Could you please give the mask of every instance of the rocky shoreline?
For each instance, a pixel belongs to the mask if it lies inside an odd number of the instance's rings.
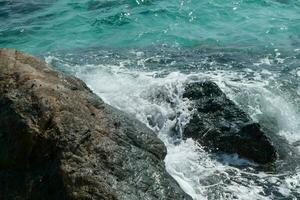
[[[87,87],[85,83],[77,78],[56,71],[43,61],[21,52],[11,49],[0,49],[0,199],[115,199],[126,200],[153,199],[192,199],[179,186],[175,180],[166,172],[164,161],[167,151],[165,146],[149,128],[131,116],[105,103]],[[183,138],[192,138],[210,151],[229,153],[235,153],[261,164],[273,163],[278,157],[277,151],[272,142],[260,127],[260,125],[256,123],[220,90],[215,83],[208,81],[187,84],[183,97],[191,100],[194,113],[183,133]]]
[[[0,199],[109,199],[139,200],[144,199],[191,199],[178,185],[174,179],[166,172],[163,161],[166,154],[166,149],[164,145],[151,130],[137,120],[106,104],[97,96],[80,80],[74,77],[65,75],[54,70],[43,61],[31,56],[12,49],[0,49],[0,56],[0,152]]]

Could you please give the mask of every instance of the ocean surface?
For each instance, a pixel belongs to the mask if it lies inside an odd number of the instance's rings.
[[[164,142],[169,150],[165,161],[167,170],[187,193],[197,200],[207,199],[212,200],[237,199],[266,200],[275,199],[300,200],[300,156],[293,154],[293,150],[300,150],[300,0],[113,0],[0,0],[0,47],[14,48],[31,53],[44,59],[60,70],[83,79],[91,89],[108,103],[134,116],[148,125],[148,119],[152,118],[157,125],[153,129]],[[184,83],[205,79],[214,80],[227,95],[265,128],[271,131],[269,137],[283,139],[279,147],[285,150],[285,158],[277,162],[274,170],[266,171],[258,169],[255,163],[235,155],[216,155],[206,152],[191,139],[184,141],[174,141],[168,134],[177,121],[169,117],[178,115],[182,132],[192,113],[188,110],[189,100],[182,98]]]

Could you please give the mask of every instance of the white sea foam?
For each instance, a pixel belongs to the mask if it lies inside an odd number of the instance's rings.
[[[300,76],[300,70],[299,68],[296,72],[296,74],[299,78]]]
[[[191,139],[174,144],[169,135],[170,130],[179,122],[179,127],[183,128],[189,119],[190,113],[188,109],[189,101],[182,98],[183,88],[183,83],[187,81],[197,81],[205,79],[213,79],[229,97],[245,108],[254,119],[259,120],[260,115],[267,115],[274,116],[279,123],[281,134],[292,143],[299,139],[299,125],[300,119],[299,114],[288,100],[272,92],[267,87],[277,76],[266,71],[254,72],[249,68],[239,72],[219,71],[214,71],[202,73],[185,74],[178,72],[174,72],[166,74],[155,70],[151,72],[128,69],[121,64],[119,65],[88,65],[76,67],[76,75],[82,79],[101,97],[108,103],[124,111],[132,114],[155,131],[167,147],[168,153],[165,160],[167,170],[185,191],[196,200],[209,199],[273,199],[278,193],[283,197],[296,198],[295,194],[300,195],[300,168],[294,174],[271,174],[251,172],[233,166],[255,165],[249,161],[234,155],[223,155],[217,159],[209,153],[205,151]],[[149,125],[149,118],[153,119],[153,125]],[[246,78],[251,74],[252,78]]]

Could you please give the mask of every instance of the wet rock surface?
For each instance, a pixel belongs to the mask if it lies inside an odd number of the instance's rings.
[[[183,97],[190,99],[195,110],[190,121],[186,126],[183,135],[186,138],[192,138],[199,142],[201,145],[214,152],[236,153],[243,157],[250,159],[258,163],[263,164],[274,162],[277,157],[277,152],[271,141],[262,130],[259,124],[255,122],[231,100],[227,98],[225,94],[221,90],[214,82],[208,81],[201,82],[196,82],[187,84]]]
[[[163,160],[166,154],[166,148],[153,132],[136,120],[120,111],[106,104],[98,97],[80,80],[53,70],[45,63],[33,57],[11,49],[0,49],[0,199],[110,199],[134,200],[147,199],[191,199],[182,190],[175,181],[165,170]]]

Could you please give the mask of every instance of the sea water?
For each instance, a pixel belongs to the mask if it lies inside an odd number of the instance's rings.
[[[280,148],[292,147],[300,150],[300,2],[296,0],[241,0],[237,1],[211,0],[84,0],[26,0],[0,0],[0,47],[16,48],[31,53],[44,59],[60,70],[78,77],[85,81],[89,87],[109,104],[131,114],[151,128],[166,145],[168,152],[165,162],[167,170],[185,191],[195,199],[300,199],[300,160],[287,154],[279,169],[271,172],[259,170],[256,164],[235,154],[227,154],[217,155],[204,151],[201,146],[190,139],[184,141],[170,136],[176,125],[179,136],[191,118],[190,101],[182,97],[185,83],[193,81],[211,80],[216,82],[224,93],[264,127],[271,129],[272,133],[286,141]]]

